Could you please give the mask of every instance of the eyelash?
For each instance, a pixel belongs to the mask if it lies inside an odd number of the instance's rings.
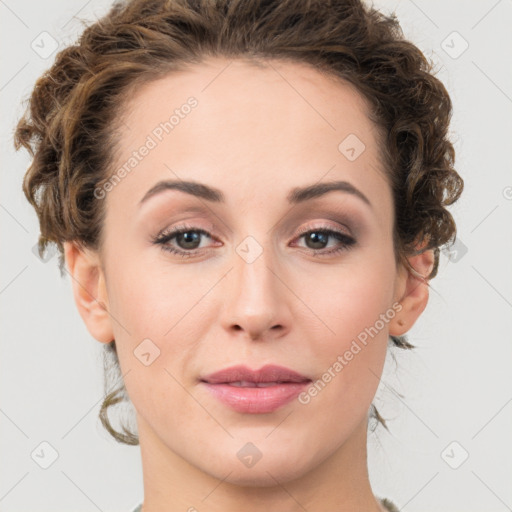
[[[184,258],[193,257],[199,249],[187,251],[177,249],[167,244],[179,235],[188,232],[198,233],[206,236],[212,238],[208,232],[200,228],[184,225],[180,225],[167,232],[162,232],[152,239],[152,244],[161,245],[161,249],[168,252]],[[324,227],[308,229],[301,230],[296,238],[302,238],[305,234],[318,233],[328,235],[342,242],[341,246],[327,251],[324,249],[317,249],[319,250],[310,249],[315,256],[324,257],[333,255],[348,250],[357,243],[355,239],[339,231]]]

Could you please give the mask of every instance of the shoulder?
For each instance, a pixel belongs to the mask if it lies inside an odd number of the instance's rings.
[[[398,508],[393,502],[386,498],[380,498],[379,501],[383,508],[383,511],[390,512],[399,512]]]
[[[382,506],[384,511],[389,512],[399,512],[399,510],[394,503],[389,500],[386,498],[381,498],[383,499],[379,499],[380,503]],[[135,508],[130,512],[141,512],[142,504],[142,503]]]

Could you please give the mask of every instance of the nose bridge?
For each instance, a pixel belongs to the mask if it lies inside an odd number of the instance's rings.
[[[287,305],[282,294],[282,285],[274,269],[275,265],[275,258],[271,237],[264,234],[248,235],[236,246],[233,256],[233,269],[228,275],[228,294],[223,313],[223,323],[225,328],[229,330],[243,330],[253,339],[268,336],[268,330],[273,329],[283,331],[288,322],[286,312]]]
[[[260,234],[257,238],[253,235],[249,235],[235,248],[236,256],[234,259],[233,279],[236,280],[235,289],[235,295],[241,300],[246,302],[249,307],[257,308],[261,309],[264,304],[270,304],[274,299],[276,291],[275,282],[275,276],[272,270],[272,263],[274,260],[270,239],[267,235],[263,240]]]

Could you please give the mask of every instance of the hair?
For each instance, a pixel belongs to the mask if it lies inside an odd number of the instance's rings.
[[[353,85],[371,107],[368,114],[382,134],[380,145],[382,162],[392,190],[394,205],[393,241],[396,259],[414,272],[406,258],[420,250],[434,250],[435,262],[427,280],[437,275],[440,247],[456,240],[455,220],[446,208],[458,199],[463,189],[463,181],[454,168],[454,149],[447,135],[453,107],[447,90],[434,75],[434,66],[415,45],[406,40],[394,13],[387,16],[359,0],[133,0],[115,2],[105,16],[85,28],[78,41],[58,53],[52,66],[37,80],[26,109],[15,130],[14,144],[17,151],[22,145],[34,158],[24,177],[23,191],[37,213],[40,225],[38,248],[41,256],[51,242],[58,247],[61,276],[65,265],[63,242],[73,241],[80,246],[95,249],[101,248],[102,227],[105,216],[105,202],[95,197],[94,189],[108,180],[112,170],[123,108],[140,86],[211,57],[246,60],[253,63],[277,60],[306,64],[327,75]],[[127,398],[125,387],[123,383],[106,395],[99,414],[102,424],[118,442],[138,445],[138,438],[123,426],[124,434],[113,429],[108,418],[108,408]],[[114,340],[105,346],[105,352],[120,375],[116,348]],[[390,345],[404,349],[416,348],[403,336],[390,336]],[[385,421],[372,403],[370,416],[387,429]]]

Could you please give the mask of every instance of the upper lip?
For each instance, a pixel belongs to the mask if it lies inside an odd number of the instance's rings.
[[[212,384],[227,383],[243,381],[258,383],[271,382],[304,382],[312,380],[303,375],[286,367],[275,365],[266,365],[258,370],[252,370],[246,366],[241,365],[237,365],[217,371],[202,378],[201,380]]]

